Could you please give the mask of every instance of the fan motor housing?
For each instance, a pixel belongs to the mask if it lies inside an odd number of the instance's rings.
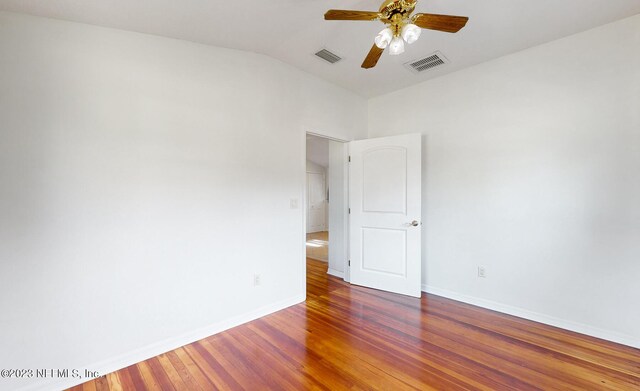
[[[384,22],[385,21],[390,22],[395,14],[399,14],[404,17],[410,14],[415,8],[416,0],[386,0],[381,6],[379,11],[381,15],[380,19]]]

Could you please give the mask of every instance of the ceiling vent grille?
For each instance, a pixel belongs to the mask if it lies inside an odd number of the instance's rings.
[[[450,62],[439,52],[435,52],[423,58],[416,60],[411,61],[403,65],[415,73],[419,73],[434,69],[434,68],[442,66]]]
[[[332,64],[336,63],[342,59],[341,57],[325,49],[323,49],[315,53],[316,56]]]

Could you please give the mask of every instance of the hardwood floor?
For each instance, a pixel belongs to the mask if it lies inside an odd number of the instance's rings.
[[[265,389],[288,390],[406,390],[640,390],[640,350],[596,339],[431,295],[416,299],[349,285],[326,274],[326,263],[308,259],[308,293],[306,302],[164,354],[76,387],[71,390],[252,390]]]
[[[328,261],[328,252],[329,240],[327,231],[321,231],[323,232],[309,233],[306,236],[306,253],[307,257],[315,260]]]

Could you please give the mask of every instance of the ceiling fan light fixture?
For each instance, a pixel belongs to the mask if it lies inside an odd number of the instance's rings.
[[[400,37],[394,37],[390,44],[389,45],[390,55],[398,55],[404,52],[404,42],[402,38]]]
[[[386,26],[375,38],[372,46],[360,67],[370,69],[376,66],[384,51],[389,47],[390,55],[399,55],[405,51],[405,43],[410,44],[418,40],[422,29],[427,29],[451,33],[456,33],[466,25],[469,18],[461,16],[421,13],[414,13],[418,0],[384,0],[378,11],[366,11],[331,9],[324,14],[324,20],[369,21],[381,22]]]
[[[387,47],[392,40],[393,36],[393,34],[390,28],[386,28],[381,31],[378,34],[375,39],[375,43],[378,48],[383,49]]]
[[[414,24],[406,24],[402,29],[401,34],[402,38],[409,44],[411,44],[418,40],[420,36],[421,32],[421,28],[417,26]]]

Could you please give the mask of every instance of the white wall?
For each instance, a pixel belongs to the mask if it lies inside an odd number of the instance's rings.
[[[327,169],[323,166],[312,161],[307,159],[306,162],[306,172],[309,173],[324,174],[324,194],[326,194],[328,190],[329,185],[327,175]],[[306,194],[307,198],[305,203],[306,207],[307,219],[306,218],[307,225],[306,229],[307,233],[311,233],[310,230],[310,224],[309,219],[310,207],[308,191],[308,182],[307,184],[307,192]],[[324,226],[323,231],[328,229],[329,207],[325,201],[324,216]],[[310,151],[310,145],[307,139],[307,155]],[[307,176],[307,182],[308,180],[308,174]],[[328,147],[327,152],[328,154]]]
[[[309,160],[306,160],[306,171],[308,172],[325,174],[326,172],[326,168]]]
[[[307,155],[307,159],[314,163],[324,167],[328,167],[329,161],[329,141],[328,139],[311,135],[307,135],[306,144]]]
[[[369,100],[369,137],[423,132],[423,159],[424,281],[428,290],[640,347],[640,114],[640,15],[611,24]],[[488,278],[477,278],[477,265],[486,266]],[[391,110],[403,114],[389,116]]]
[[[0,368],[86,368],[106,372],[181,345],[224,328],[304,299],[303,209],[290,210],[290,199],[303,200],[305,131],[346,139],[362,138],[366,131],[366,102],[360,97],[264,56],[139,34],[0,12],[0,347]],[[17,382],[1,379],[0,390],[38,384],[42,378]],[[52,386],[48,378],[39,384],[48,389],[80,382],[72,378]],[[261,274],[262,286],[253,288],[253,273]]]
[[[347,158],[347,144],[335,141],[329,141],[329,166],[327,172],[329,188],[329,215],[328,220],[329,224],[329,228],[328,273],[343,278],[345,277],[345,269],[344,265],[347,258],[347,236],[348,229],[346,212],[348,203],[348,177],[347,173],[348,169],[346,164]]]

